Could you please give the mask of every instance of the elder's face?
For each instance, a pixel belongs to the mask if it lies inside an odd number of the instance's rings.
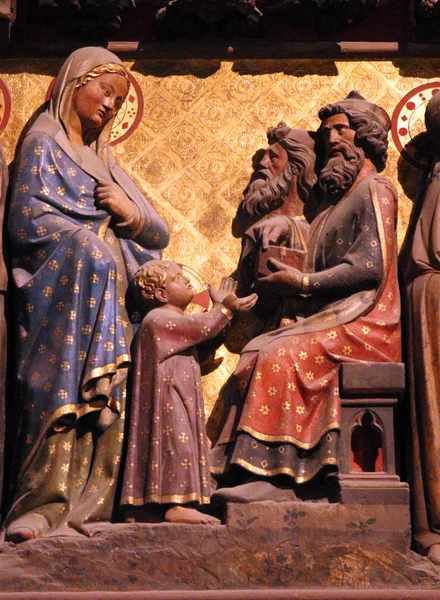
[[[277,175],[285,171],[287,167],[288,163],[288,156],[286,151],[278,142],[268,147],[260,163],[261,168],[269,170],[272,176]]]
[[[335,156],[339,156],[344,155],[344,148],[348,145],[353,146],[355,140],[356,132],[351,127],[347,115],[343,114],[336,114],[324,120],[321,125],[321,130],[324,142],[326,160]]]
[[[82,125],[83,131],[101,130],[116,114],[124,101],[128,91],[128,83],[125,77],[116,73],[106,73],[89,81],[75,92],[73,98],[73,109],[76,113]]]

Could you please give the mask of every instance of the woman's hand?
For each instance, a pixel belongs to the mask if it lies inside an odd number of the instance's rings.
[[[265,295],[272,294],[277,294],[283,296],[302,294],[302,289],[303,273],[295,268],[286,265],[278,260],[272,258],[268,260],[268,267],[275,269],[275,272],[265,277],[259,279],[257,283],[257,289],[261,290]]]
[[[290,232],[289,224],[286,218],[279,216],[270,218],[255,226],[253,229],[256,241],[260,243],[263,249],[265,249],[270,245],[283,245],[283,243],[289,240]]]
[[[104,210],[121,222],[126,221],[133,215],[134,209],[134,204],[127,196],[120,186],[116,183],[112,181],[104,181],[100,180],[96,186],[94,194],[96,206]]]

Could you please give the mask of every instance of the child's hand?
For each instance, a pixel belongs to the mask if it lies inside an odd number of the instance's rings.
[[[223,304],[223,300],[231,293],[235,295],[235,291],[237,287],[237,283],[234,279],[230,277],[225,277],[227,278],[223,278],[217,291],[213,285],[209,285],[209,291],[211,299],[214,305]]]
[[[259,297],[255,293],[243,298],[238,298],[235,293],[231,293],[225,297],[222,303],[224,306],[232,312],[247,312],[251,310],[256,303]]]
[[[213,285],[209,286],[210,297],[215,305],[221,304],[227,308],[232,312],[249,312],[256,303],[258,298],[257,293],[243,298],[238,298],[235,293],[237,287],[237,283],[233,278],[228,277],[222,279],[221,283],[217,291]]]

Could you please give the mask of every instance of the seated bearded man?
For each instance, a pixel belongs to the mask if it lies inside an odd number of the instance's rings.
[[[353,92],[344,100],[324,107],[318,114],[322,122],[318,132],[323,148],[325,164],[320,174],[319,185],[322,199],[310,229],[306,267],[304,273],[272,259],[274,273],[259,280],[259,292],[303,298],[294,318],[278,329],[256,337],[243,349],[236,371],[227,385],[229,410],[225,425],[213,452],[213,473],[228,474],[233,483],[246,481],[251,475],[270,479],[263,484],[259,481],[217,492],[217,498],[254,501],[269,498],[292,498],[293,490],[298,495],[329,495],[333,486],[326,486],[338,470],[338,444],[341,413],[338,383],[339,366],[343,361],[400,361],[400,303],[396,271],[395,225],[397,195],[391,183],[377,174],[385,167],[387,152],[387,135],[391,122],[385,111]],[[277,236],[277,244],[290,234],[279,216],[264,223],[265,235]],[[288,488],[287,496],[281,495],[274,485]],[[301,484],[319,482],[318,488]]]
[[[266,246],[274,241],[261,226],[267,219],[276,215],[280,215],[289,234],[282,242],[285,246],[292,248],[306,249],[309,226],[305,216],[309,203],[309,197],[317,179],[315,172],[316,156],[314,150],[315,142],[314,135],[304,129],[294,129],[287,126],[283,121],[268,129],[267,138],[270,145],[267,149],[256,154],[256,165],[249,184],[244,193],[244,197],[238,208],[232,226],[233,236],[242,238],[242,250],[236,275],[239,282],[239,291],[248,294],[255,284],[255,255],[262,246]]]
[[[242,238],[242,249],[237,269],[233,276],[238,282],[237,292],[241,297],[254,292],[259,268],[267,262],[267,247],[277,242],[277,233],[266,232],[264,225],[267,220],[277,215],[288,233],[280,242],[283,248],[298,250],[300,255],[305,255],[310,224],[306,218],[310,214],[313,203],[311,193],[317,179],[315,169],[316,157],[314,149],[315,145],[315,134],[303,129],[294,129],[281,122],[267,130],[267,138],[270,145],[265,151],[259,150],[254,157],[254,170],[232,225],[233,236]],[[284,315],[293,311],[295,299],[272,296],[270,302],[266,299],[256,305],[251,313],[236,316],[227,343],[228,348],[234,352],[239,352],[248,341],[264,331],[278,328]]]

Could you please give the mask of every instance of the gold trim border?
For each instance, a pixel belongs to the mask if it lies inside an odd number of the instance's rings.
[[[306,476],[295,477],[295,472],[290,467],[280,467],[276,469],[269,470],[265,470],[255,466],[242,459],[236,459],[230,462],[233,464],[237,464],[249,471],[255,474],[270,477],[281,474],[289,475],[299,484],[305,483],[311,480],[317,474],[321,467],[329,465],[334,465],[339,467],[339,461],[334,458],[325,458],[319,464],[319,468],[311,475],[306,477]]]
[[[211,500],[209,496],[201,496],[196,492],[195,492],[184,495],[166,495],[162,496],[157,494],[150,494],[144,497],[139,497],[127,496],[122,498],[121,505],[130,504],[128,505],[141,506],[149,503],[168,504],[185,504],[191,502],[197,502],[201,504],[209,504]]]
[[[239,426],[238,430],[248,433],[253,437],[261,441],[272,442],[287,442],[306,450],[312,449],[317,445],[327,432],[334,430],[340,430],[340,423],[334,422],[328,425],[322,434],[321,434],[313,441],[308,443],[302,442],[293,436],[288,435],[278,436],[264,434],[257,431],[249,426]]]
[[[98,411],[105,407],[107,403],[103,400],[101,401],[93,401],[84,405],[79,407],[77,404],[67,404],[54,411],[44,427],[42,427],[41,431],[30,453],[19,470],[18,478],[23,474],[39,448],[49,429],[53,426],[56,421],[65,415],[71,414],[73,419],[62,428],[53,428],[58,433],[64,431],[69,426],[73,426],[78,419],[89,413]]]
[[[76,421],[87,414],[100,410],[106,406],[114,408],[121,414],[122,404],[111,397],[109,397],[108,402],[104,400],[93,400],[89,402],[85,401],[85,404],[81,406],[72,403],[63,405],[53,412],[47,422],[42,428],[31,451],[24,462],[19,471],[18,477],[20,478],[35,455],[48,431],[54,424],[57,420],[66,415],[71,414],[72,416],[71,422],[66,423],[65,427],[59,428],[54,427],[54,431],[61,432],[69,426],[73,426]],[[102,370],[102,374],[107,374],[116,370],[123,362],[131,362],[128,354],[118,356],[116,363],[111,363],[103,367],[99,367],[89,373],[94,373]],[[82,387],[91,379],[101,376],[101,374],[83,381]]]
[[[90,380],[98,378],[108,374],[112,372],[116,372],[117,368],[121,366],[122,363],[127,363],[131,364],[131,358],[129,354],[123,354],[116,358],[116,362],[109,363],[103,366],[94,368],[85,375],[83,383],[81,387],[84,387]]]

